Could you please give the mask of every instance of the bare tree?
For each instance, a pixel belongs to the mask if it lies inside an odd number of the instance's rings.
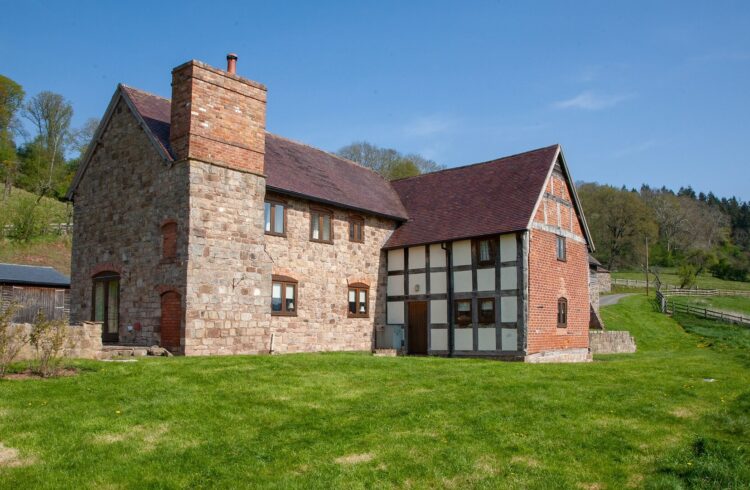
[[[433,161],[416,154],[402,154],[394,149],[382,148],[367,142],[355,142],[340,149],[336,152],[339,156],[349,159],[375,171],[387,179],[391,180],[439,170],[445,168]]]
[[[55,166],[64,159],[65,148],[71,143],[71,130],[70,126],[73,113],[72,106],[66,101],[62,95],[47,91],[43,91],[31,99],[25,107],[24,116],[35,125],[44,156],[47,160],[48,168],[45,182],[40,183],[40,199],[53,188],[53,176],[55,172]]]

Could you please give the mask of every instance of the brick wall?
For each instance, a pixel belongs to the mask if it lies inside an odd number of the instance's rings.
[[[91,319],[92,299],[92,276],[98,272],[110,270],[120,273],[120,341],[134,341],[146,344],[159,344],[160,294],[168,286],[184,296],[187,253],[186,229],[188,214],[188,166],[183,164],[170,166],[161,157],[124,101],[120,100],[115,107],[110,121],[75,193],[71,288],[71,321],[78,322]],[[162,256],[162,225],[170,219],[177,223],[175,258],[165,260]],[[141,330],[129,332],[126,326],[141,323]]]
[[[292,277],[298,281],[297,317],[272,316],[270,320],[275,352],[299,352],[349,350],[370,350],[373,346],[374,327],[385,325],[385,292],[386,282],[385,257],[381,249],[395,227],[395,221],[365,215],[365,243],[349,242],[348,211],[334,208],[333,231],[333,244],[310,242],[310,204],[303,200],[274,196],[275,200],[287,203],[287,228],[286,237],[266,235],[266,248],[273,264],[273,273]],[[348,285],[357,282],[369,284],[369,318],[348,318]]]
[[[588,347],[588,328],[590,317],[588,278],[588,251],[579,222],[568,213],[574,213],[571,203],[570,193],[562,176],[555,172],[547,185],[546,193],[534,219],[529,242],[529,285],[527,354],[566,349],[584,349]],[[567,328],[557,328],[557,304],[560,297],[567,299]],[[566,236],[567,261],[557,260],[556,243],[558,234]]]

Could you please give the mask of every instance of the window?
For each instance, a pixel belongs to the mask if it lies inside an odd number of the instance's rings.
[[[361,283],[351,284],[348,291],[348,317],[360,317],[365,318],[369,316],[368,293],[369,286]]]
[[[349,240],[352,242],[357,242],[364,243],[364,218],[357,216],[351,216],[349,219]]]
[[[161,229],[162,235],[162,257],[165,259],[170,259],[176,257],[177,251],[177,224],[173,221],[169,221],[162,225]]]
[[[456,324],[461,325],[467,325],[471,324],[472,320],[472,309],[471,300],[456,300],[454,304],[455,308],[455,314],[454,312],[455,320]]]
[[[565,237],[561,236],[557,236],[557,259],[561,261],[566,261],[566,241]]]
[[[495,265],[495,250],[494,241],[490,239],[481,239],[475,241],[476,253],[478,265]]]
[[[567,302],[566,298],[560,298],[558,301],[557,324],[558,328],[567,328]]]
[[[265,201],[265,233],[271,235],[284,236],[286,232],[285,225],[286,219],[286,207],[284,203],[273,201]]]
[[[274,275],[272,281],[272,315],[283,316],[296,316],[297,312],[297,280],[284,276],[278,276]]]
[[[329,243],[333,243],[332,226],[333,217],[331,212],[327,210],[317,209],[311,209],[311,227],[310,240],[320,242]]]
[[[104,272],[94,276],[93,282],[92,320],[98,322],[102,322],[102,337],[104,341],[119,341],[119,282],[120,278],[118,274],[113,272]]]
[[[495,300],[492,298],[480,298],[478,301],[479,305],[478,318],[480,324],[495,324]]]

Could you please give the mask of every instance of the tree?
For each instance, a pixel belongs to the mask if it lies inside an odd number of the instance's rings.
[[[10,193],[18,168],[15,145],[13,135],[21,131],[21,126],[16,115],[22,106],[25,94],[21,86],[7,77],[0,75],[0,173],[4,182],[3,201],[7,198]]]
[[[339,149],[336,153],[340,156],[358,163],[363,166],[371,169],[390,180],[404,178],[445,168],[433,161],[416,154],[403,155],[395,149],[382,148],[363,141],[353,143]]]
[[[40,198],[54,189],[54,179],[59,166],[64,161],[65,151],[71,140],[72,135],[70,126],[73,113],[72,106],[66,101],[62,95],[47,91],[43,91],[34,97],[26,104],[24,116],[33,123],[37,131],[37,137],[35,141],[39,148],[46,164],[46,169],[43,180],[37,183]]]

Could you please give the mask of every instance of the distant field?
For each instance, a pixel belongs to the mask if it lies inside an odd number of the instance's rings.
[[[721,297],[687,297],[673,298],[678,302],[704,308],[727,312],[750,316],[750,297],[743,297],[723,296]]]
[[[28,242],[18,242],[5,239],[0,239],[0,263],[12,263],[28,265],[35,265],[50,266],[62,273],[68,275],[70,274],[71,251],[71,243],[69,237],[51,237]]]
[[[697,277],[697,287],[705,289],[749,290],[750,290],[750,282],[729,281],[716,278],[708,274],[702,274]],[[662,281],[667,284],[678,286],[680,285],[680,279],[675,269],[669,268],[664,268],[659,271],[659,276]],[[612,278],[629,279],[645,280],[645,273],[638,271],[633,272],[625,271],[612,272]],[[655,281],[655,275],[651,273],[650,279]]]

